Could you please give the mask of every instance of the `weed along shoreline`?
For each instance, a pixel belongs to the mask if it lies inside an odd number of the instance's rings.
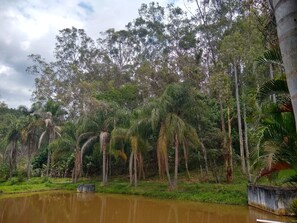
[[[72,183],[70,178],[50,178],[48,181],[41,178],[33,178],[28,181],[18,182],[7,181],[0,184],[0,199],[5,198],[10,195],[18,195],[22,196],[26,194],[51,191],[71,191],[76,192],[79,184],[94,184],[96,189],[96,193],[112,194],[133,195],[143,196],[145,197],[163,199],[169,199],[187,201],[193,201],[210,203],[234,205],[247,206],[247,184],[244,183],[224,184],[202,183],[189,181],[180,181],[177,188],[174,190],[168,190],[168,181],[152,180],[140,181],[137,187],[131,186],[126,179],[111,179],[106,186],[103,186],[99,180],[93,180],[83,179],[76,183]]]

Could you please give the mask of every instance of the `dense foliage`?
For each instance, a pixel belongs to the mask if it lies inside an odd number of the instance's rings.
[[[0,137],[0,180],[6,180],[14,176],[31,176],[72,177],[75,183],[79,177],[102,175],[102,184],[106,185],[109,176],[129,175],[131,184],[137,185],[139,179],[157,175],[161,178],[167,177],[170,189],[175,189],[178,183],[178,173],[184,171],[190,179],[190,170],[200,170],[199,180],[203,182],[213,179],[217,182],[232,183],[234,169],[238,167],[250,182],[285,168],[292,168],[296,170],[296,130],[290,101],[286,95],[288,90],[284,82],[281,58],[279,53],[266,53],[277,49],[274,23],[266,20],[270,12],[265,1],[246,1],[228,0],[204,4],[196,2],[197,10],[190,14],[173,5],[162,7],[157,3],[143,4],[139,10],[139,16],[128,24],[124,30],[109,29],[100,34],[97,40],[91,39],[84,30],[73,27],[60,30],[55,42],[54,61],[47,61],[39,55],[30,55],[33,65],[27,68],[28,73],[36,75],[33,97],[35,102],[31,108],[8,109],[1,104]],[[266,25],[273,26],[268,36]]]

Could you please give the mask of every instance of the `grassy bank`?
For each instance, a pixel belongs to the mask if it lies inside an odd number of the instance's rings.
[[[49,180],[44,178],[33,178],[28,181],[20,182],[14,178],[6,182],[0,183],[0,190],[5,194],[23,193],[39,191],[58,190],[69,190],[76,191],[77,185],[84,183],[92,183],[96,185],[96,192],[105,193],[139,195],[148,197],[152,197],[164,199],[172,199],[194,201],[238,205],[247,205],[247,188],[246,179],[238,177],[234,182],[233,184],[227,184],[205,183],[201,183],[194,177],[190,180],[186,180],[181,177],[177,189],[173,191],[168,190],[168,185],[166,181],[161,181],[156,179],[144,180],[140,180],[138,187],[130,186],[127,178],[118,178],[110,179],[107,186],[101,186],[100,179],[84,179],[76,184],[71,183],[71,179],[63,178],[50,178]]]

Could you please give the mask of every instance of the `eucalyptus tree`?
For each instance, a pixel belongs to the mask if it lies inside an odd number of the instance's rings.
[[[167,20],[165,24],[165,31],[167,42],[167,48],[166,48],[169,66],[169,69],[178,76],[180,80],[190,80],[195,82],[198,87],[205,78],[205,77],[200,67],[201,65],[201,58],[203,50],[200,45],[201,40],[198,35],[198,25],[196,24],[194,19],[189,17],[187,13],[180,8],[172,5],[168,5],[166,9],[167,9],[167,15],[166,13]]]
[[[237,113],[237,118],[239,138],[240,149],[241,165],[242,171],[245,175],[246,171],[246,160],[248,164],[249,157],[245,157],[248,154],[247,147],[244,146],[244,142],[242,120],[242,103],[241,98],[244,94],[244,88],[248,83],[252,83],[248,78],[255,74],[248,71],[253,68],[254,59],[260,54],[263,49],[261,42],[261,36],[258,31],[256,27],[255,19],[251,14],[241,19],[238,19],[229,30],[231,33],[227,35],[222,39],[220,47],[220,60],[224,63],[226,68],[234,78],[235,94]],[[250,36],[247,40],[246,36]],[[251,86],[254,88],[256,86]]]
[[[73,27],[60,30],[56,38],[56,46],[54,52],[54,61],[48,62],[39,55],[30,55],[33,65],[27,68],[27,71],[37,76],[35,80],[36,89],[33,93],[33,97],[37,100],[47,100],[52,99],[56,101],[62,102],[65,107],[69,110],[69,116],[73,118],[84,112],[86,112],[92,104],[92,98],[94,91],[96,91],[94,84],[98,80],[101,61],[98,50],[95,46],[94,41],[89,37],[88,37],[83,29],[77,29]]]
[[[231,128],[232,130],[231,121],[231,113],[232,105],[231,107],[232,102],[230,85],[231,80],[229,76],[225,73],[216,73],[211,76],[209,83],[210,92],[213,97],[218,100],[220,111],[220,119],[221,129],[223,136],[223,143],[222,143],[224,158],[224,162],[226,173],[226,181],[230,184],[233,180],[233,152],[232,143]],[[225,114],[224,110],[227,110],[227,129],[226,127]]]

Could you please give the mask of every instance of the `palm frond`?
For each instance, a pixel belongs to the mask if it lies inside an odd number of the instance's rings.
[[[88,138],[93,135],[95,134],[92,132],[87,132],[85,133],[80,134],[78,138],[77,139],[78,144],[79,143],[83,140]]]
[[[166,133],[168,136],[168,138],[173,138],[174,134],[177,134],[180,141],[183,141],[184,139],[185,128],[186,124],[185,123],[180,117],[173,113],[169,113],[166,118],[165,123],[166,129]]]
[[[271,95],[274,94],[281,94],[281,93],[285,94],[289,94],[289,92],[286,80],[277,79],[273,79],[273,80],[268,81],[261,86],[257,95],[257,99],[261,102],[266,98]]]
[[[283,66],[282,58],[280,50],[275,48],[265,52],[263,56],[258,57],[256,60],[257,65],[266,64],[276,64],[280,66]]]
[[[289,177],[288,177],[283,180],[283,183],[288,183],[292,185],[297,186],[297,174],[294,175]]]
[[[82,157],[84,153],[87,148],[96,140],[97,140],[98,136],[94,136],[92,137],[91,137],[85,142],[81,148],[81,155]]]
[[[45,130],[41,135],[39,139],[38,146],[39,149],[41,146],[41,144],[44,138],[47,133],[47,130]]]

